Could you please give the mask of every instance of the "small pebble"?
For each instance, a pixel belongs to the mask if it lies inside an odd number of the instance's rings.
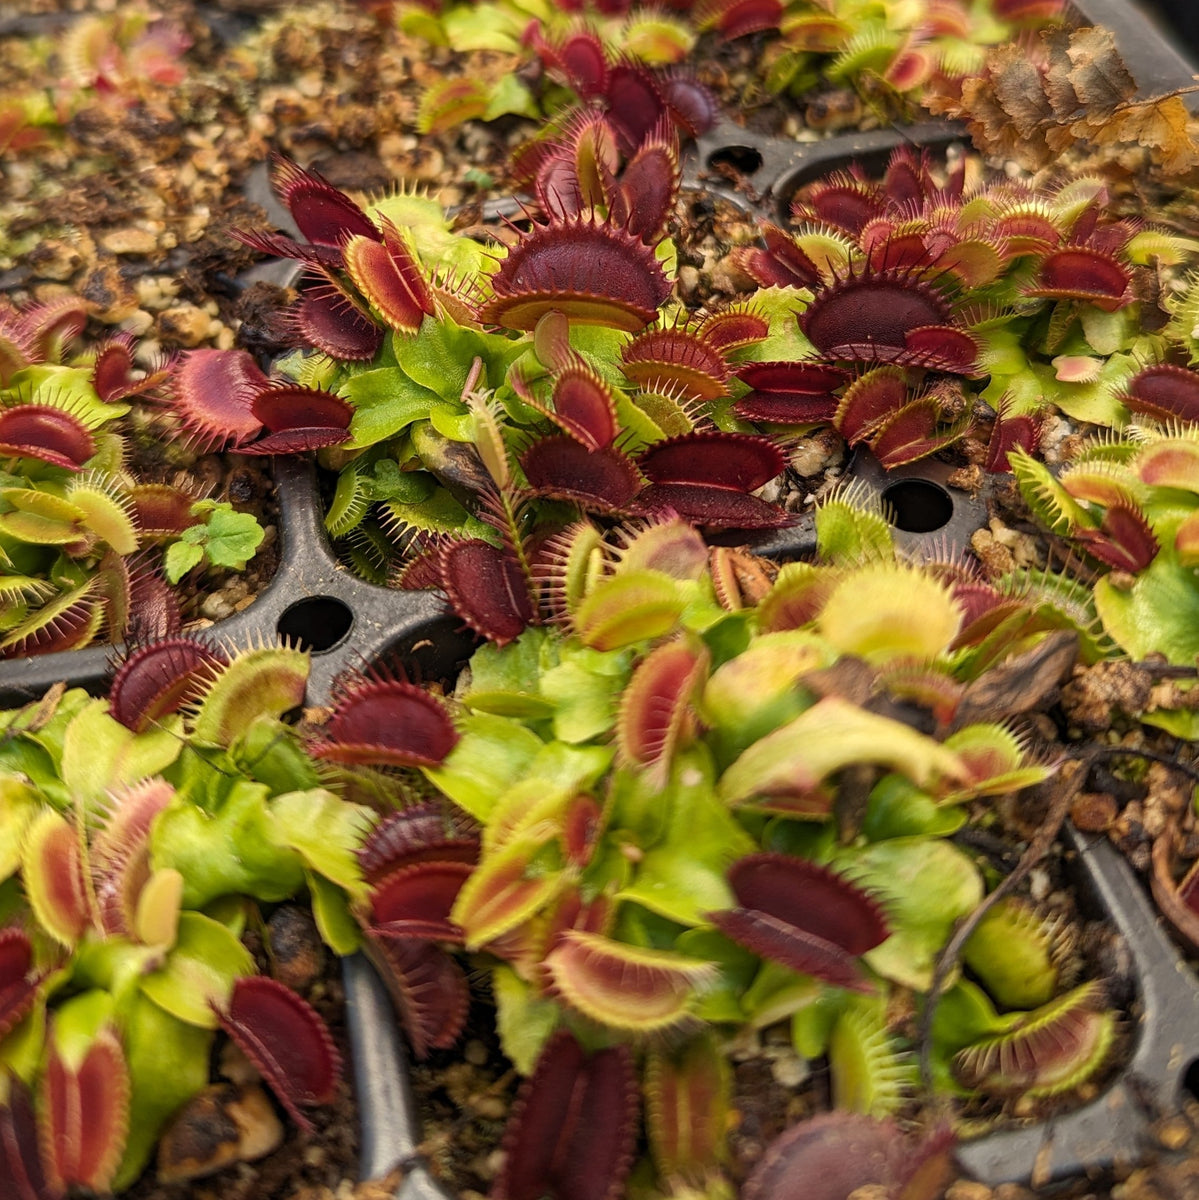
[[[232,614],[233,607],[221,592],[216,592],[208,595],[204,600],[201,606],[201,611],[204,616],[214,621],[220,620]]]
[[[502,1097],[493,1095],[481,1095],[474,1101],[473,1108],[478,1117],[488,1120],[503,1121],[509,1110],[509,1101]]]
[[[684,266],[679,269],[678,276],[678,284],[680,295],[685,299],[689,299],[695,296],[700,286],[701,278],[699,270],[693,266]]]
[[[990,1200],[992,1193],[988,1186],[978,1182],[961,1180],[952,1184],[947,1191],[945,1200]]]
[[[25,262],[36,278],[61,282],[69,280],[83,265],[83,258],[78,249],[70,243],[62,239],[44,239],[25,257]]]
[[[154,253],[159,246],[156,233],[134,227],[126,227],[102,235],[98,240],[101,247],[111,253],[120,256],[148,256]]]
[[[1168,1150],[1178,1150],[1186,1146],[1193,1134],[1189,1123],[1183,1116],[1175,1116],[1162,1121],[1155,1131],[1158,1142]]]
[[[796,1055],[777,1058],[771,1064],[771,1072],[774,1079],[780,1086],[793,1089],[801,1086],[810,1075],[810,1069],[806,1061]]]
[[[1110,827],[1117,814],[1118,810],[1115,800],[1109,794],[1085,792],[1079,795],[1071,804],[1070,816],[1075,826],[1080,830],[1086,832],[1100,832]]]
[[[166,309],[159,315],[158,322],[159,336],[168,344],[191,348],[196,347],[209,336],[213,321],[209,314],[201,308],[190,304],[182,304]]]
[[[211,1174],[233,1163],[256,1160],[276,1150],[283,1141],[283,1127],[263,1089],[255,1085],[241,1087],[231,1084],[209,1085],[189,1101],[174,1116],[159,1141],[156,1173],[160,1183],[179,1183]]]
[[[296,991],[303,992],[323,973],[325,965],[324,947],[314,920],[308,911],[293,905],[283,905],[272,914],[267,926],[267,945],[271,966],[271,974],[275,979]]]

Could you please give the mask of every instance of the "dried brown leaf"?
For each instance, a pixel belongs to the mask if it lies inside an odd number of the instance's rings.
[[[963,82],[961,106],[955,115],[967,118],[972,139],[983,153],[1010,157],[1014,155],[1020,143],[1020,139],[1004,108],[998,103],[986,78],[973,78]]]
[[[1064,121],[1074,117],[1081,104],[1069,75],[1073,65],[1069,55],[1069,46],[1073,32],[1062,25],[1041,33],[1041,39],[1049,56],[1044,82],[1045,91],[1057,121]]]
[[[1090,27],[1075,31],[1071,36],[1066,52],[1072,66],[1068,77],[1080,102],[1091,117],[1111,115],[1122,102],[1130,99],[1136,93],[1136,83],[1119,54],[1112,33],[1104,28]]]
[[[1142,147],[1162,174],[1181,175],[1199,168],[1199,149],[1189,115],[1179,92],[1142,101],[1132,100],[1137,86],[1107,29],[1089,27],[1075,30],[1059,27],[1042,33],[1039,44],[1023,42],[999,47],[989,53],[985,69],[976,76],[930,92],[925,104],[934,112],[965,120],[976,146],[985,154],[1012,158],[1031,171],[1046,166],[1081,141],[1100,147]]]
[[[1167,175],[1184,175],[1199,166],[1199,147],[1192,132],[1190,115],[1180,95],[1171,95],[1128,106],[1115,114],[1112,123],[1117,140],[1141,145],[1149,148],[1152,158]],[[1099,137],[1093,137],[1100,144],[1106,144]]]
[[[990,70],[995,99],[1021,138],[1029,137],[1045,122],[1053,119],[1053,111],[1044,90],[1043,77],[1035,63],[1030,60],[1022,47],[1009,44],[993,54]]]

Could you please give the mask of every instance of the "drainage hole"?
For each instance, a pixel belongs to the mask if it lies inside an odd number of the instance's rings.
[[[277,632],[299,648],[317,653],[330,650],[346,636],[353,623],[353,613],[347,605],[333,597],[316,596],[304,599],[289,606],[280,616],[277,626]]]
[[[730,167],[739,174],[747,176],[755,173],[763,166],[763,159],[761,153],[752,147],[736,145],[724,147],[710,154],[707,161],[710,169],[724,165]]]
[[[949,522],[953,514],[953,501],[946,489],[931,481],[923,479],[903,479],[890,484],[882,491],[882,499],[893,515],[892,524],[902,531],[914,533],[927,533],[941,528]]]
[[[1182,1075],[1182,1086],[1193,1097],[1199,1100],[1199,1059],[1194,1059],[1188,1065]]]

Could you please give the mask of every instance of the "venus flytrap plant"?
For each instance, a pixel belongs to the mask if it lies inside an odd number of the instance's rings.
[[[483,563],[504,576],[503,554],[512,554],[528,591],[533,557],[523,545],[562,531],[581,511],[609,518],[671,510],[710,528],[772,528],[790,518],[752,493],[784,469],[782,452],[740,430],[726,412],[731,355],[786,325],[743,306],[692,323],[669,307],[671,248],[666,234],[678,184],[678,148],[672,131],[660,122],[630,139],[609,118],[594,113],[571,122],[528,166],[538,208],[527,230],[511,229],[506,250],[450,236],[422,203],[404,195],[363,208],[316,176],[288,164],[275,165],[276,184],[310,244],[270,234],[244,234],[251,246],[300,260],[310,274],[292,318],[297,335],[324,355],[285,359],[289,379],[267,380],[245,355],[198,351],[183,364],[176,396],[178,414],[198,439],[252,453],[322,447],[322,460],[341,469],[325,523],[372,578],[386,579],[400,548],[439,562],[430,570],[449,589]],[[430,573],[419,566],[401,577],[425,581]],[[443,546],[447,534],[465,547]]]
[[[171,382],[172,364],[167,360],[142,373],[135,365],[135,344],[126,337],[111,338],[86,357],[74,353],[73,344],[85,328],[90,306],[71,296],[21,312],[10,308],[0,313],[0,594],[5,600],[0,625],[0,657],[80,648],[101,637],[113,642],[134,634],[147,638],[178,632],[181,604],[156,565],[158,543],[181,537],[199,553],[184,567],[185,551],[167,551],[170,582],[174,582],[207,551],[210,564],[242,566],[262,538],[252,517],[230,512],[230,505],[201,500],[178,487],[139,479],[134,435],[125,421],[134,403],[155,403]]]
[[[304,1110],[332,1099],[340,1071],[339,1058],[320,1020],[302,999],[272,979],[260,977],[239,937],[261,903],[275,903],[307,890],[320,930],[341,954],[358,944],[347,904],[364,886],[355,851],[374,814],[327,791],[281,715],[302,702],[307,656],[285,649],[259,649],[235,656],[179,638],[137,649],[117,673],[109,701],[68,690],[54,702],[3,714],[0,766],[8,793],[0,838],[4,919],[0,942],[0,1059],[6,1070],[7,1100],[0,1108],[0,1158],[6,1178],[45,1179],[36,1195],[58,1197],[73,1187],[121,1190],[140,1174],[166,1121],[207,1083],[212,1039],[218,1027],[237,1043],[302,1129],[313,1128]]]
[[[803,100],[823,85],[852,88],[881,114],[891,117],[911,111],[922,87],[935,81],[948,90],[983,66],[985,48],[1060,20],[1065,6],[1055,0],[1019,5],[1006,0],[971,6],[955,0],[902,4],[865,0],[839,0],[834,4],[800,0],[706,0],[672,4],[670,12],[650,12],[626,3],[513,5],[508,3],[450,4],[434,10],[409,2],[393,6],[398,28],[433,44],[517,54],[530,47],[556,87],[547,88],[526,69],[494,79],[452,79],[430,85],[421,101],[422,130],[446,129],[466,119],[490,120],[506,112],[550,116],[575,96],[580,103],[600,103],[639,121],[666,107],[686,128],[706,106],[697,100],[697,88],[677,67],[703,33],[725,42],[765,32],[773,36],[758,65],[759,86]]]
[[[638,1117],[632,1082],[642,1073],[645,1116],[660,1186],[726,1188],[720,1130],[729,1100],[712,1057],[723,1028],[790,1020],[799,1053],[830,1057],[836,1104],[878,1119],[909,1096],[915,1073],[884,1013],[897,987],[924,992],[955,921],[977,908],[986,889],[975,862],[944,838],[965,820],[964,806],[1046,780],[1052,769],[967,702],[979,658],[968,652],[995,629],[971,630],[972,583],[965,573],[899,563],[879,511],[840,496],[819,510],[820,561],[752,572],[750,558],[707,549],[696,531],[676,517],[607,538],[596,525],[578,523],[549,544],[524,605],[554,626],[529,625],[480,648],[447,702],[385,674],[345,684],[312,750],[352,772],[420,772],[437,796],[384,819],[368,838],[360,857],[368,892],[353,911],[390,987],[418,1057],[454,1042],[465,1019],[469,992],[452,948],[490,969],[504,1051],[527,1076],[508,1131],[501,1195],[565,1195],[565,1178],[585,1168],[606,1194],[618,1195],[631,1162]],[[1091,993],[1059,1064],[1033,1032],[1077,1013],[1045,961],[1044,946],[1030,937],[1011,947],[1008,974],[1050,972],[1049,988],[995,990],[1022,1009],[947,1035],[943,1058],[963,1054],[954,1089],[1008,1086],[984,1063],[1027,1035],[1033,1085],[1048,1094],[1090,1076],[1107,1057],[1111,1017]],[[601,1121],[587,1140],[571,1113],[584,1098]],[[475,589],[452,600],[478,615],[499,605]],[[786,1168],[771,1154],[760,1178]],[[688,1141],[683,1125],[712,1131]],[[937,683],[916,687],[917,667]]]
[[[1125,397],[1129,406],[1170,423],[1129,426],[1123,437],[1097,440],[1088,445],[1057,475],[1026,455],[1016,456],[1012,464],[1023,495],[1042,526],[1065,538],[1102,574],[1092,584],[1096,612],[1106,633],[1120,650],[1136,660],[1159,654],[1172,664],[1192,663],[1195,652],[1190,616],[1196,608],[1194,532],[1197,528],[1195,474],[1196,452],[1193,425],[1169,409],[1173,391],[1189,387],[1188,372],[1179,367],[1147,367],[1131,379]],[[1166,710],[1141,714],[1142,719],[1188,737],[1193,731],[1193,717],[1187,710]]]
[[[192,42],[182,25],[144,9],[131,8],[119,14],[81,14],[55,38],[27,37],[21,51],[29,75],[40,78],[38,86],[7,96],[0,104],[0,151],[17,155],[55,142],[73,117],[85,105],[124,107],[155,102],[154,87],[176,87],[186,76],[185,54]]]
[[[985,400],[996,412],[985,463],[988,470],[1005,470],[1007,448],[1036,446],[1039,416],[1053,405],[1075,419],[1114,426],[1121,421],[1123,387],[1141,359],[1159,354],[1163,339],[1141,332],[1138,279],[1183,262],[1195,247],[1189,240],[1141,230],[1105,215],[1105,190],[1097,180],[1078,180],[1047,193],[1006,181],[967,191],[963,163],[942,179],[933,173],[927,153],[919,160],[907,150],[896,153],[881,181],[870,181],[854,171],[842,172],[808,187],[793,206],[800,228],[794,236],[768,225],[763,247],[739,251],[739,262],[762,287],[804,287],[814,294],[797,319],[813,349],[796,361],[749,362],[737,374],[751,390],[739,397],[733,411],[751,420],[788,424],[832,423],[852,444],[866,443],[886,466],[896,465],[927,455],[957,440],[971,427],[976,399]]]

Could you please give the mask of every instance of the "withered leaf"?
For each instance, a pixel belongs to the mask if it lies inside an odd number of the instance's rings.
[[[971,139],[983,153],[1012,158],[1020,147],[1021,139],[1004,109],[997,101],[986,78],[973,78],[963,82],[961,104],[953,115],[967,118]]]
[[[1079,640],[1076,631],[1061,630],[1049,634],[1032,649],[988,671],[968,686],[958,706],[953,724],[956,729],[972,723],[999,720],[1036,709],[1053,696],[1057,688],[1069,675],[1077,656]]]
[[[1098,27],[1089,27],[1075,31],[1070,38],[1066,53],[1071,64],[1068,77],[1079,100],[1092,118],[1109,115],[1124,101],[1135,95],[1136,84],[1116,49],[1114,37],[1109,30]]]
[[[1069,76],[1073,64],[1067,52],[1073,32],[1062,25],[1040,33],[1048,55],[1048,63],[1044,80],[1045,92],[1057,120],[1064,121],[1074,117],[1080,106],[1080,101]]]
[[[1042,75],[1035,63],[1030,60],[1022,47],[1011,45],[1002,48],[994,54],[990,67],[992,83],[996,100],[1013,124],[1020,137],[1030,137],[1045,121],[1053,119],[1053,111],[1045,94]]]
[[[1111,32],[1101,28],[1068,29],[1062,26],[1042,33],[1039,44],[1026,42],[999,47],[989,52],[984,70],[951,86],[931,84],[926,103],[933,111],[965,120],[976,146],[982,153],[1011,158],[1030,171],[1044,167],[1082,140],[1098,147],[1117,147],[1116,156],[1130,146],[1141,146],[1161,173],[1178,176],[1199,168],[1199,148],[1180,91],[1139,102],[1133,99],[1137,85],[1118,52]]]
[[[30,713],[28,722],[19,727],[24,731],[30,733],[39,732],[53,717],[66,690],[67,686],[64,681],[59,681],[53,685],[36,704],[28,705],[25,711]]]
[[[1185,174],[1199,166],[1199,147],[1192,133],[1191,117],[1180,95],[1171,95],[1125,107],[1114,114],[1111,124],[1114,140],[1139,144],[1148,148],[1154,161],[1169,175]],[[1105,145],[1106,129],[1103,136],[1092,135],[1092,140]]]

